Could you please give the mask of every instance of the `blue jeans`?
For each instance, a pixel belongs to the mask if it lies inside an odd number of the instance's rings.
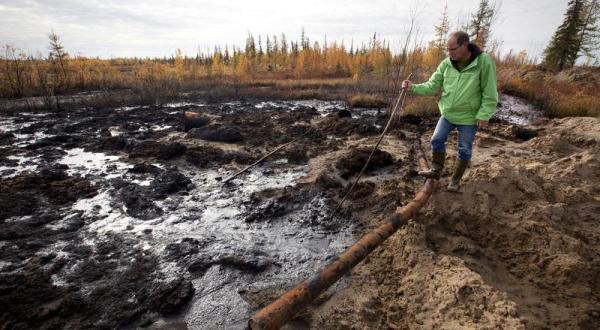
[[[432,152],[445,152],[446,148],[446,143],[449,133],[456,128],[458,131],[458,155],[460,160],[470,161],[472,154],[472,147],[477,131],[477,125],[455,125],[451,123],[442,116],[439,120],[437,124],[431,140]]]

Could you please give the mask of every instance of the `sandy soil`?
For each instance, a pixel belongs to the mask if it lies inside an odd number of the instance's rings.
[[[597,118],[566,118],[530,127],[538,136],[525,142],[510,137],[515,128],[499,123],[478,135],[471,168],[466,174],[460,193],[451,193],[444,190],[454,163],[455,144],[451,141],[445,176],[419,216],[394,235],[352,271],[350,286],[302,317],[304,323],[315,329],[367,329],[459,328],[596,329],[600,327],[600,122]],[[370,207],[360,216],[375,226],[382,220]],[[386,195],[386,185],[377,186],[375,194]],[[426,143],[432,134],[430,129],[421,137]]]

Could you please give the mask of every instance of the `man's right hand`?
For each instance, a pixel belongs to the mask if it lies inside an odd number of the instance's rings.
[[[412,84],[413,83],[409,80],[404,80],[402,83],[402,89],[406,89],[410,91]]]

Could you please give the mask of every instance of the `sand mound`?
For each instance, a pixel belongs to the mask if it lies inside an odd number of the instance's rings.
[[[316,309],[309,321],[316,328],[484,328],[598,328],[600,324],[600,238],[599,219],[600,209],[600,124],[598,118],[569,118],[553,121],[540,129],[540,135],[526,142],[512,141],[503,138],[483,135],[471,167],[466,174],[460,194],[444,191],[449,177],[444,177],[420,217],[396,234],[353,271],[350,286]],[[447,173],[452,170],[454,163],[450,152]]]

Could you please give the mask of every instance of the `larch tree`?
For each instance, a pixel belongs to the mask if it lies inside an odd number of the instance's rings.
[[[6,94],[15,97],[20,97],[24,95],[25,77],[25,65],[27,58],[23,51],[9,45],[5,45],[4,50],[4,55],[0,55],[0,62],[2,65],[0,72],[0,96],[3,96],[2,90],[7,90]]]
[[[53,69],[55,76],[56,87],[59,88],[63,87],[67,82],[67,71],[66,67],[69,54],[65,51],[59,36],[52,31],[48,36],[49,40],[49,60],[51,61]]]
[[[183,79],[184,73],[184,57],[182,52],[181,49],[177,48],[175,54],[175,70],[177,79]]]
[[[434,67],[438,65],[440,61],[444,58],[445,54],[445,47],[446,41],[450,28],[450,24],[448,14],[448,7],[446,3],[440,20],[438,24],[434,26],[435,35],[434,39],[429,42],[429,46],[425,55],[426,61],[428,65]]]

